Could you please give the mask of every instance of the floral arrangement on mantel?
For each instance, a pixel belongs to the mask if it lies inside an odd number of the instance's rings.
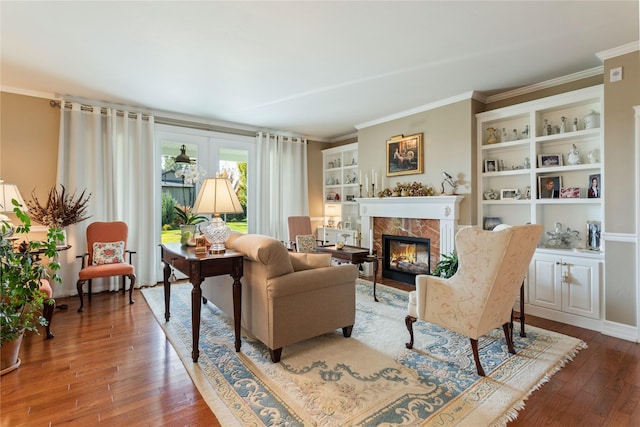
[[[435,196],[437,195],[436,191],[434,187],[430,185],[426,185],[416,182],[410,183],[397,183],[395,187],[391,189],[384,189],[378,193],[378,197],[395,197],[399,196],[404,197],[431,196]]]
[[[32,194],[32,200],[27,202],[29,216],[35,221],[50,228],[63,228],[90,218],[86,213],[91,195],[91,192],[85,197],[86,189],[76,198],[76,192],[68,194],[64,186],[60,184],[60,189],[54,187],[50,190],[46,204],[43,206],[38,200],[33,191]]]

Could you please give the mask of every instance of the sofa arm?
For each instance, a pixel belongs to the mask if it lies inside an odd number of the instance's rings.
[[[351,264],[344,264],[342,265],[318,268],[300,271],[267,280],[266,288],[269,298],[277,298],[285,296],[308,292],[318,289],[347,284],[351,283],[355,285],[355,281],[358,276],[358,266]]]

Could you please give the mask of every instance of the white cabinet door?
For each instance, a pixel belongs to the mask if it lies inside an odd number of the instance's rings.
[[[592,260],[575,257],[564,257],[562,260],[562,298],[563,304],[562,311],[596,319],[600,318],[600,300],[599,296],[601,269],[601,262],[597,260]]]
[[[562,310],[562,296],[560,282],[561,282],[560,257],[546,254],[535,254],[530,266],[529,279],[529,303],[538,306],[556,310]]]

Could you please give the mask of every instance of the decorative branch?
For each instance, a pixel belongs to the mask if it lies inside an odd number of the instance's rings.
[[[32,194],[32,200],[27,203],[29,215],[33,220],[50,228],[63,228],[90,218],[86,213],[91,194],[90,192],[85,198],[86,189],[81,194],[76,198],[76,191],[72,195],[67,194],[64,186],[60,184],[60,190],[56,187],[52,188],[49,193],[46,205],[41,205],[33,191]]]

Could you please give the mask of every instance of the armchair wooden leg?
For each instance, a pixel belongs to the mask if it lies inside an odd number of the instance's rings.
[[[470,339],[472,349],[478,375],[481,376],[485,376],[485,373],[483,368],[480,362],[478,348],[478,340],[474,339]]]
[[[504,325],[503,323],[503,329],[507,343],[509,353],[514,354],[516,354],[515,349],[513,345],[513,340],[512,336],[513,332],[513,328],[509,323],[505,323]]]
[[[280,360],[281,359],[282,347],[281,347],[277,349],[269,349],[270,354],[272,362],[274,363],[278,363]]]
[[[417,319],[409,315],[407,315],[405,319],[405,323],[410,335],[410,340],[409,342],[405,344],[406,348],[411,349],[413,348],[414,342],[413,323],[415,323]]]
[[[135,274],[132,274],[128,276],[130,279],[129,299],[129,303],[133,305],[134,301],[132,297],[132,293],[135,285],[136,279],[136,278]],[[124,284],[123,286],[123,292],[124,290]]]
[[[83,302],[84,304],[83,295],[83,286],[86,281],[87,280],[78,280],[77,283],[77,289],[80,300],[80,306],[78,310],[76,311],[81,312],[83,311]],[[89,287],[90,289],[90,284]]]
[[[343,331],[343,335],[345,338],[349,338],[351,336],[353,328],[353,325],[352,325],[341,328]]]
[[[52,333],[50,328],[55,307],[55,300],[52,298],[44,300],[43,312],[43,316],[47,322],[47,326],[45,327],[46,333],[46,339],[50,339],[54,337],[54,334]]]

